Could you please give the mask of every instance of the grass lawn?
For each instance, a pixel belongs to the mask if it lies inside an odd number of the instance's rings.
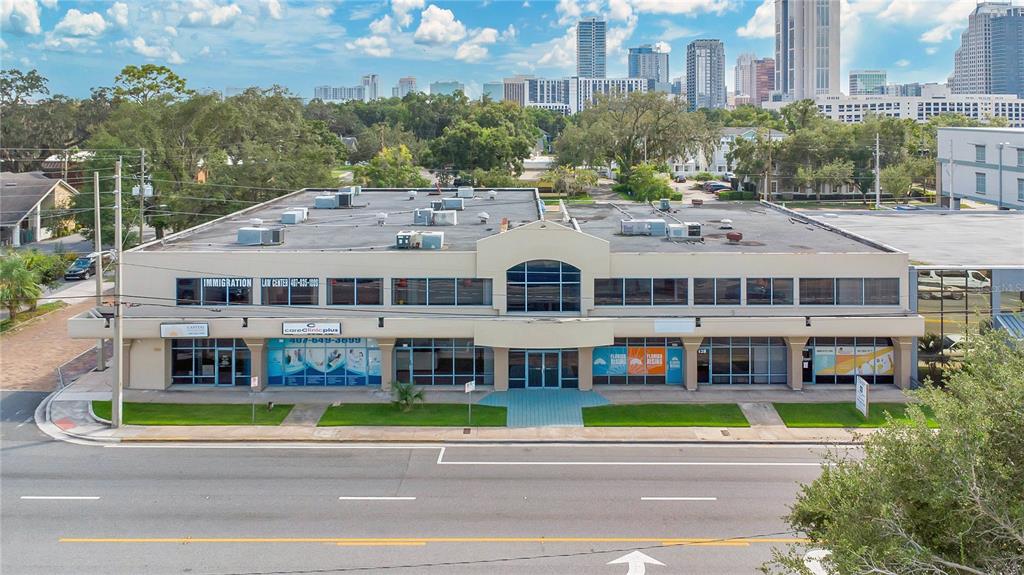
[[[40,305],[34,310],[21,312],[13,319],[7,319],[0,321],[0,334],[14,328],[30,320],[50,312],[58,310],[68,306],[64,301],[56,301],[49,303]]]
[[[585,427],[750,427],[748,422],[737,404],[634,404],[630,405],[608,405],[583,408],[583,419]]]
[[[885,421],[885,412],[891,414],[895,419],[908,421],[910,417],[906,416],[906,405],[901,403],[871,403],[869,407],[870,417],[865,420],[852,402],[844,403],[773,403],[775,408],[788,427],[807,428],[871,428],[880,427]],[[936,427],[934,420],[929,417],[929,425]]]
[[[404,412],[390,404],[347,404],[329,407],[318,423],[319,427],[338,426],[447,426],[458,427],[467,426],[467,406],[463,404],[418,404],[409,412]],[[472,411],[472,427],[505,427],[507,420],[505,407],[499,407],[474,405]]]
[[[182,404],[160,403],[124,403],[124,420],[125,424],[146,425],[252,425],[252,404]],[[268,411],[265,405],[256,404],[255,423],[259,425],[279,425],[292,409],[292,405],[275,405],[272,411]],[[92,401],[93,412],[100,418],[109,420],[111,416],[111,401]]]

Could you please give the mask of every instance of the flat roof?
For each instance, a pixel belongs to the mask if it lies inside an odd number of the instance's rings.
[[[908,253],[912,262],[949,266],[1024,265],[1024,213],[1008,211],[983,211],[965,210],[955,211],[926,209],[910,211],[885,211],[837,210],[826,216],[820,211],[807,216],[836,227],[858,234]]]
[[[502,219],[507,218],[512,227],[539,220],[536,189],[495,189],[498,197],[489,200],[489,189],[476,189],[473,198],[464,199],[464,210],[457,212],[457,226],[413,226],[413,211],[418,208],[429,208],[431,201],[456,197],[456,189],[443,189],[439,196],[433,188],[418,189],[415,199],[409,199],[409,189],[364,189],[355,198],[353,208],[313,209],[314,197],[337,192],[336,188],[305,189],[218,219],[140,247],[145,251],[362,251],[394,249],[396,234],[404,230],[443,232],[445,249],[456,251],[475,251],[477,240],[499,233]],[[251,226],[250,219],[262,219],[263,227],[284,228],[284,242],[279,245],[246,246],[237,242],[238,228]],[[304,223],[288,225],[280,223],[281,213],[296,207],[308,207],[308,218]],[[377,225],[377,213],[387,213],[385,225]],[[478,215],[485,211],[490,219],[482,224]]]
[[[610,241],[611,252],[735,253],[883,253],[889,250],[851,235],[841,233],[792,211],[769,205],[746,202],[708,202],[699,208],[674,202],[669,212],[660,211],[650,204],[627,202],[587,204],[569,204],[569,215],[575,219],[583,232]],[[631,219],[663,219],[667,224],[693,222],[702,224],[703,242],[684,241],[652,236],[629,236],[621,234],[621,221]],[[741,232],[743,239],[736,243],[729,242],[725,235],[731,231]],[[731,229],[724,229],[722,220],[732,220]]]

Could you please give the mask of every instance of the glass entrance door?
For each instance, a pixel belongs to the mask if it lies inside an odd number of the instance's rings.
[[[509,388],[547,388],[578,387],[578,351],[573,349],[563,350],[533,350],[515,349],[509,351]]]
[[[217,350],[217,368],[216,370],[217,378],[216,385],[235,385],[234,368],[234,363],[233,350]]]

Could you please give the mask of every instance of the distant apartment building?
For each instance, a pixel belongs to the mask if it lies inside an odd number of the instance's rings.
[[[725,60],[724,45],[720,40],[710,39],[702,39],[691,42],[687,47],[687,82],[686,97],[691,110],[703,108],[725,108],[727,103],[727,97],[725,85]]]
[[[883,70],[851,70],[849,74],[849,95],[861,95],[884,94],[887,80],[887,73]]]
[[[761,102],[768,100],[769,96],[774,89],[775,73],[775,61],[771,58],[758,59],[752,52],[739,55],[734,71],[735,77],[734,104],[737,106],[747,104],[759,106]]]
[[[954,55],[954,69],[949,82],[951,91],[955,94],[992,94],[992,21],[1010,12],[1013,8],[1011,2],[981,2],[968,17],[968,25],[961,35],[961,44]]]
[[[360,101],[364,100],[365,91],[363,86],[341,87],[328,86],[319,86],[314,88],[314,98],[327,102],[335,102]]]
[[[669,84],[669,52],[663,52],[652,45],[648,44],[637,47],[629,48],[628,55],[628,77],[651,79],[661,84]]]
[[[1013,8],[1004,16],[993,18],[991,25],[991,42],[992,92],[999,94],[1013,94],[1024,98],[1024,8]]]
[[[379,86],[379,76],[376,74],[367,74],[362,77],[361,82],[363,89],[363,97],[364,101],[370,101],[378,99],[380,97]]]
[[[743,53],[738,56],[734,70],[734,92],[737,97],[749,95],[753,89],[754,77],[753,63],[756,59],[756,55],[752,53]]]
[[[577,76],[583,78],[606,78],[606,40],[607,22],[596,18],[589,18],[577,22]]]
[[[860,123],[870,114],[913,120],[920,123],[926,122],[932,117],[947,113],[961,114],[975,120],[984,121],[994,117],[1006,118],[1011,127],[1024,127],[1024,100],[1013,95],[991,94],[950,94],[945,90],[934,90],[924,89],[921,96],[901,96],[879,95],[847,96],[843,95],[821,96],[814,98],[820,113],[825,117],[845,123]],[[783,101],[773,101],[765,104],[768,109],[779,110],[787,104]]]
[[[840,0],[775,0],[775,88],[785,100],[798,100],[823,95],[840,93]]]
[[[524,106],[542,108],[569,115],[577,113],[596,102],[598,96],[610,94],[654,91],[656,83],[653,79],[631,78],[602,79],[573,77],[561,79],[547,79],[531,78],[524,80]]]
[[[515,102],[522,106],[526,104],[526,98],[525,93],[527,80],[535,77],[528,75],[517,75],[503,79],[503,100]]]
[[[495,102],[500,102],[504,100],[504,82],[485,82],[483,85],[482,96],[487,98]]]
[[[417,85],[415,77],[403,77],[399,79],[398,85],[392,88],[392,96],[394,97],[403,98],[410,93],[418,92]]]
[[[429,83],[429,90],[431,95],[453,95],[457,92],[462,91],[464,94],[465,87],[461,82],[455,81],[438,81]]]

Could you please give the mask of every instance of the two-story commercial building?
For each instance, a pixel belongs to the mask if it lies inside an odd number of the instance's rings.
[[[961,199],[965,199],[995,205],[1002,209],[1024,209],[1024,128],[978,127],[956,127],[937,129],[937,145],[938,153],[936,169],[937,187],[941,202],[948,206],[949,197],[953,198],[954,207],[958,207]]]
[[[673,386],[695,391],[704,386],[776,386],[781,392],[806,386],[851,383],[858,374],[872,383],[910,385],[913,338],[923,333],[923,320],[909,307],[908,255],[770,204],[720,204],[699,206],[604,203],[545,206],[534,189],[458,190],[302,190],[124,252],[124,298],[129,303],[124,322],[127,386],[142,389],[248,386],[255,376],[259,388],[323,388],[334,386],[388,386],[396,380],[427,386],[456,386],[470,380],[494,388],[589,388],[605,385]],[[77,338],[110,338],[113,324],[101,308],[71,319],[69,332]]]

